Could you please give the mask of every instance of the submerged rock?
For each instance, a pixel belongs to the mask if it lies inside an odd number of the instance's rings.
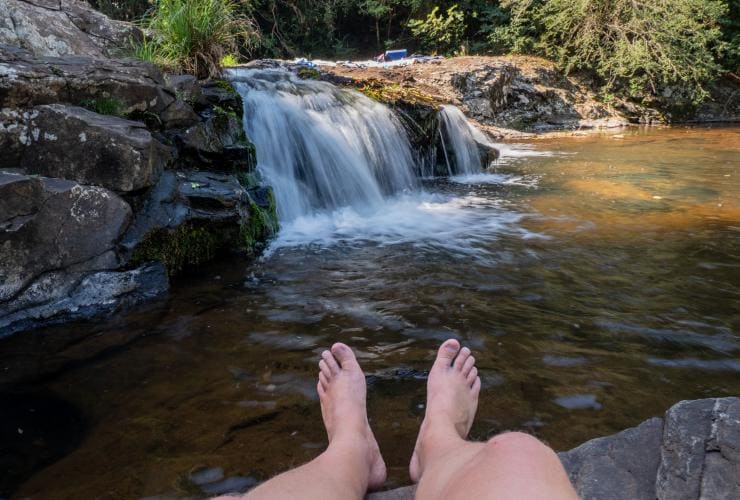
[[[80,107],[53,104],[36,106],[19,111],[7,108],[0,110],[0,148],[5,152],[0,159],[0,168],[17,168],[26,173],[73,180],[80,183],[101,186],[114,191],[123,192],[138,190],[153,184],[160,173],[172,160],[172,151],[153,138],[143,123],[112,116],[99,114]]]

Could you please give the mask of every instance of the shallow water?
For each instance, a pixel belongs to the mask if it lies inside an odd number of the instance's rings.
[[[286,223],[281,234],[262,260],[249,266],[232,259],[214,264],[197,276],[181,281],[167,300],[96,324],[65,326],[0,341],[0,412],[3,430],[0,460],[10,474],[1,487],[36,498],[126,498],[192,490],[184,478],[197,467],[223,467],[226,476],[265,478],[317,455],[325,444],[315,389],[318,353],[337,339],[353,345],[368,375],[370,419],[389,467],[388,487],[408,482],[406,468],[423,411],[425,376],[437,344],[454,335],[474,350],[484,385],[473,436],[480,439],[510,428],[530,431],[561,450],[661,414],[677,400],[740,394],[740,128],[678,128],[542,140],[524,145],[508,145],[495,173],[424,182],[424,193],[402,193],[379,212],[359,213],[348,208]]]

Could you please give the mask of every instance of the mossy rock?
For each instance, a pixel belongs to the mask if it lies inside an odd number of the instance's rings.
[[[270,188],[255,188],[250,191],[250,212],[248,220],[242,223],[240,230],[240,238],[246,250],[250,253],[255,254],[278,232],[279,226],[276,203],[274,194]]]
[[[149,261],[158,261],[164,264],[171,276],[178,274],[184,269],[204,263],[215,258],[219,251],[227,249],[239,249],[238,227],[209,226],[192,223],[187,223],[173,229],[159,228],[150,231],[132,253],[130,262],[135,265]]]

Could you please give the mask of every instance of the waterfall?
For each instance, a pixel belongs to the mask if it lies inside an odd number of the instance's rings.
[[[405,130],[390,109],[353,90],[339,88],[327,82],[301,79],[290,72],[278,69],[260,69],[234,68],[229,71],[229,76],[244,102],[244,119],[246,132],[256,147],[258,165],[261,173],[274,189],[280,221],[291,221],[303,215],[346,207],[362,212],[370,213],[382,206],[389,195],[417,189],[412,152]]]
[[[448,165],[453,164],[448,168],[451,174],[462,175],[479,174],[487,166],[482,163],[479,143],[488,144],[489,142],[482,132],[470,124],[463,113],[457,107],[449,105],[442,105],[440,113],[443,135],[448,145],[444,152]]]

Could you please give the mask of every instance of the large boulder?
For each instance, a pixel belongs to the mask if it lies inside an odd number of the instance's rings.
[[[635,500],[655,500],[655,479],[660,461],[660,444],[663,425],[661,418],[652,418],[635,427],[610,436],[591,440],[569,451],[560,454],[560,458],[582,500],[601,500],[629,498]]]
[[[608,436],[591,440],[559,456],[580,498],[597,500],[624,499],[666,500],[735,499],[740,498],[740,397],[727,397],[678,402],[666,412],[665,419],[653,418],[645,421],[636,427]],[[368,495],[365,500],[410,500],[414,498],[415,487],[410,486]]]
[[[75,313],[73,305],[89,302],[96,295],[89,291],[95,286],[89,282],[80,288],[83,279],[93,273],[115,269],[121,265],[115,249],[119,239],[130,223],[131,210],[128,204],[113,192],[94,186],[86,186],[67,180],[23,175],[19,173],[0,171],[0,291],[0,331],[6,334],[38,324],[41,320]],[[132,287],[121,284],[117,289],[111,289],[110,294],[125,294]],[[112,281],[111,276],[98,276],[97,281]],[[67,304],[67,306],[52,307],[53,303]]]
[[[659,500],[690,499],[740,499],[740,398],[717,398],[681,402],[673,406],[666,414],[660,450],[660,467],[657,474],[656,496]]]
[[[87,103],[94,105],[101,103],[114,104],[125,115],[149,113],[158,116],[176,101],[175,93],[167,87],[160,71],[152,65],[131,59],[97,59],[80,56],[53,57],[37,56],[26,50],[6,45],[0,45],[0,108],[18,108],[43,104],[64,103],[76,105]]]
[[[168,171],[163,173],[157,185],[151,189],[135,220],[122,239],[122,247],[127,258],[134,264],[151,260],[163,262],[171,273],[177,273],[185,266],[198,264],[211,259],[220,251],[242,251],[253,252],[260,242],[272,235],[277,228],[277,216],[273,197],[269,188],[257,187],[245,188],[235,175],[201,171]]]
[[[160,173],[170,162],[172,155],[169,149],[154,139],[143,123],[107,115],[101,115],[80,107],[52,104],[18,110],[7,108],[0,110],[0,148],[4,153],[0,159],[0,168],[17,168],[26,173],[73,180],[81,184],[97,185],[119,192],[135,191],[149,186],[155,183]]]
[[[131,42],[142,38],[141,30],[129,23],[113,20],[94,10],[85,2],[74,0],[3,0],[0,4],[0,44],[12,45],[26,49],[38,56],[54,56],[77,55],[100,58],[115,55],[116,50],[128,46]]]

